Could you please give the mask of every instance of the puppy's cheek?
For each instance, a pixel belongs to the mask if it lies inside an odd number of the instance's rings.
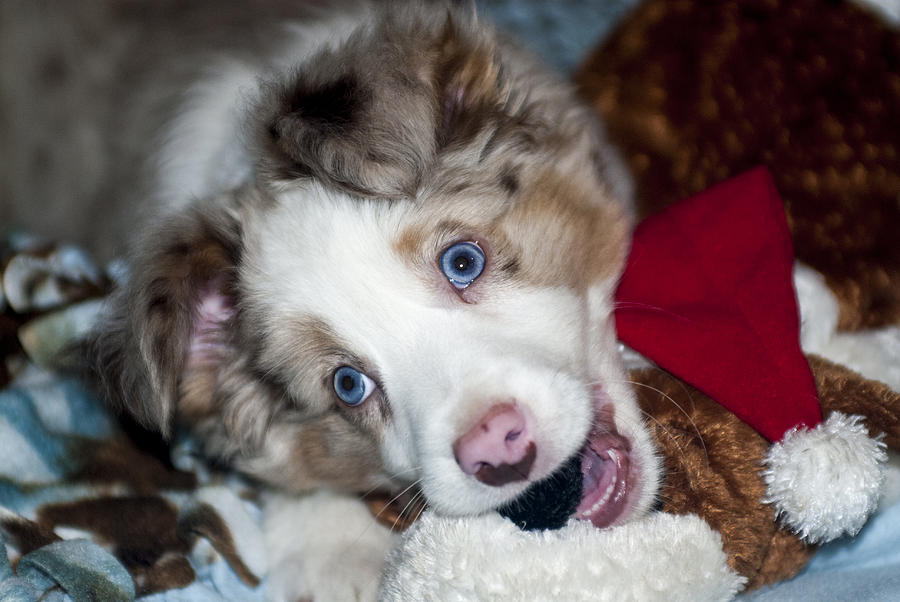
[[[376,442],[348,425],[341,417],[329,415],[307,423],[283,422],[272,424],[260,447],[252,454],[235,459],[239,469],[269,483],[290,491],[303,492],[322,487],[351,492],[364,492],[374,487],[389,486]]]
[[[405,475],[409,476],[417,471],[416,464],[413,460],[415,451],[410,447],[410,442],[414,439],[407,433],[402,432],[396,424],[389,424],[385,430],[380,443],[379,450],[386,469],[391,473],[402,477]]]
[[[636,475],[636,490],[631,502],[630,516],[639,516],[645,513],[652,504],[658,490],[661,472],[660,461],[638,405],[629,377],[620,355],[613,312],[613,297],[617,279],[600,280],[590,288],[587,295],[591,326],[588,362],[592,382],[602,388],[605,398],[614,405],[614,418],[616,430],[630,441]]]

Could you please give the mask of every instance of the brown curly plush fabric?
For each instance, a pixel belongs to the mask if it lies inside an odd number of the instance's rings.
[[[704,518],[722,537],[729,564],[735,571],[747,577],[749,589],[792,577],[806,565],[814,550],[777,525],[772,507],[760,502],[766,491],[760,466],[769,444],[757,433],[707,396],[660,370],[648,369],[632,373],[642,410],[653,416],[649,423],[664,460],[666,476],[660,496],[664,511],[678,514],[695,513]],[[900,396],[882,384],[868,380],[845,368],[814,356],[808,356],[815,377],[823,412],[837,411],[864,415],[871,434],[885,432],[885,442],[895,449],[900,448]]]
[[[900,34],[855,4],[824,0],[647,0],[587,60],[576,77],[586,96],[606,118],[612,139],[621,146],[635,175],[641,210],[645,215],[761,163],[770,167],[786,205],[798,258],[825,274],[841,303],[841,328],[871,327],[900,322],[900,87]]]
[[[773,509],[759,501],[765,496],[765,485],[760,472],[761,462],[768,448],[768,442],[751,428],[710,398],[663,371],[646,370],[632,375],[633,380],[643,385],[636,388],[641,407],[654,418],[648,421],[664,462],[665,478],[660,496],[663,511],[678,514],[694,513],[705,519],[712,528],[721,534],[730,567],[748,579],[748,589],[792,577],[807,563],[814,550],[777,527]]]

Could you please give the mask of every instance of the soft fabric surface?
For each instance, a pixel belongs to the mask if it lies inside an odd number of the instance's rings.
[[[37,601],[45,591],[58,586],[75,600],[124,600],[163,589],[178,588],[146,599],[150,600],[263,600],[259,579],[266,573],[256,506],[240,499],[247,489],[240,480],[203,471],[188,446],[176,447],[173,460],[188,471],[177,469],[133,446],[121,433],[95,397],[78,383],[33,369],[20,374],[15,384],[0,393],[0,535],[7,547],[0,557],[0,600]],[[18,565],[13,572],[9,560]]]
[[[893,602],[900,598],[900,522],[900,501],[896,500],[874,516],[856,538],[836,541],[826,545],[817,554],[805,570],[793,580],[746,594],[738,596],[739,600],[774,602],[837,600],[852,600],[860,602]]]
[[[640,0],[555,0],[550,2],[543,0],[475,0],[478,6],[500,30],[512,33],[519,42],[540,56],[549,65],[556,68],[564,75],[568,75],[584,57],[589,49],[601,38],[629,11],[638,4]]]

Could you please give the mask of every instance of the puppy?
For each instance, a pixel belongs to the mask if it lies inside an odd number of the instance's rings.
[[[192,13],[170,22],[155,17],[159,7],[112,3],[106,10],[153,12],[118,30],[106,54],[136,54],[100,74],[117,93],[82,129],[99,122],[95,153],[86,155],[77,140],[55,140],[41,176],[65,149],[97,160],[75,187],[47,184],[46,203],[63,190],[87,198],[100,193],[113,207],[92,218],[132,239],[130,280],[117,292],[93,344],[94,368],[111,402],[167,436],[177,427],[192,430],[210,454],[292,496],[273,503],[267,523],[277,597],[373,597],[383,556],[392,541],[348,495],[378,489],[398,493],[415,488],[436,512],[452,515],[482,514],[510,502],[578,453],[586,487],[576,515],[599,526],[615,525],[647,511],[656,492],[659,467],[617,354],[611,299],[626,256],[632,218],[627,177],[592,114],[577,102],[570,87],[494,32],[468,8],[440,2],[342,5],[328,12],[274,3],[265,11],[253,7],[230,19],[209,7],[209,24]],[[102,4],[85,11],[101,23]],[[149,215],[133,227],[135,206]]]

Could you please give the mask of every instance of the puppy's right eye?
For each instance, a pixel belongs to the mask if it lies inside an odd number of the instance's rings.
[[[442,253],[440,260],[440,268],[451,284],[457,289],[464,289],[474,282],[484,271],[486,260],[484,251],[475,242],[463,241],[452,245]]]
[[[334,389],[339,398],[345,403],[350,406],[356,406],[362,403],[369,397],[376,387],[374,381],[364,374],[348,366],[342,366],[335,371],[333,382]]]

